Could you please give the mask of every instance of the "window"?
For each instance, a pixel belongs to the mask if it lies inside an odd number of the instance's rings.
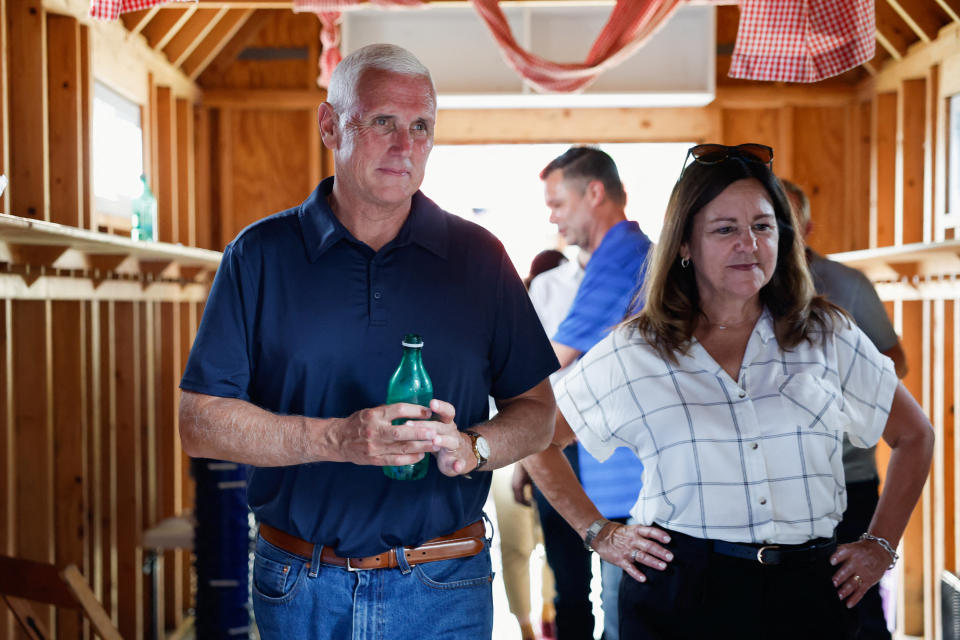
[[[92,140],[93,187],[96,209],[100,219],[98,226],[106,226],[110,228],[129,229],[132,202],[141,192],[140,176],[143,172],[143,136],[140,106],[117,93],[102,83],[96,82],[94,89]]]
[[[432,150],[422,187],[423,192],[443,208],[483,226],[500,239],[518,272],[525,275],[534,256],[541,250],[555,247],[558,229],[550,221],[539,173],[550,161],[568,149],[571,144],[518,144],[514,145],[438,145]],[[627,194],[626,217],[637,222],[654,243],[659,237],[669,196],[678,177],[691,142],[676,143],[605,143],[598,146],[614,159]],[[568,258],[576,255],[576,249],[569,249]]]

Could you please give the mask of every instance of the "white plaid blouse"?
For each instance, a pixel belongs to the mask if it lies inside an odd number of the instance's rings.
[[[639,334],[618,328],[590,350],[556,386],[558,407],[586,449],[602,462],[619,446],[630,448],[644,462],[643,485],[631,515],[645,525],[652,523],[696,537],[737,542],[793,544],[831,535],[846,506],[841,440],[845,431],[856,446],[872,446],[881,437],[898,382],[891,360],[880,354],[859,328],[841,321],[825,342],[802,343],[791,351],[782,351],[774,335],[772,316],[765,310],[750,336],[737,382],[732,379],[696,339],[677,367],[662,359]]]

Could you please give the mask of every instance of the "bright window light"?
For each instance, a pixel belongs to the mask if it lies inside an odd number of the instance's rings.
[[[437,145],[431,153],[422,190],[442,208],[483,226],[500,239],[519,274],[525,277],[534,256],[542,250],[557,247],[558,241],[556,225],[550,223],[539,172],[554,158],[569,148],[571,144],[538,144],[534,145]],[[674,143],[619,143],[598,145],[616,161],[627,195],[626,217],[637,222],[654,243],[659,238],[670,193],[680,173],[690,142]],[[564,250],[571,259],[577,254],[577,248],[569,247]]]
[[[93,185],[97,212],[129,219],[132,210],[131,203],[141,192],[140,176],[143,172],[143,137],[139,105],[122,96],[105,85],[97,81],[94,91],[92,138]]]

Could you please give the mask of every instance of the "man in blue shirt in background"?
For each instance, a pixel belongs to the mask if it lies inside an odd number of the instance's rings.
[[[550,219],[569,244],[578,246],[590,256],[571,308],[553,336],[552,343],[562,367],[567,367],[598,342],[633,309],[634,298],[642,281],[643,268],[651,243],[636,222],[626,220],[625,214],[626,196],[616,165],[610,156],[597,148],[577,146],[551,161],[541,172]],[[591,573],[589,552],[584,548],[580,534],[573,531],[537,490],[535,494],[540,512],[547,557],[556,578],[557,640],[580,640],[593,637],[594,620],[589,599]],[[620,450],[601,465],[578,445],[569,447],[564,452],[588,494],[606,518],[625,521],[638,496],[641,483],[642,464],[630,451]],[[602,561],[603,584],[604,640],[618,640],[617,593],[622,572],[618,567]]]
[[[252,464],[247,499],[260,525],[254,565],[254,610],[262,638],[490,638],[492,631],[492,573],[482,510],[490,487],[490,471],[545,448],[553,432],[555,405],[547,377],[558,364],[521,282],[500,243],[484,229],[445,212],[419,192],[436,122],[436,93],[428,71],[411,53],[392,45],[370,45],[350,54],[337,67],[318,117],[322,140],[335,156],[335,177],[324,180],[302,205],[265,218],[245,229],[225,250],[181,384],[180,427],[184,449],[191,455]],[[390,376],[400,360],[402,337],[411,332],[424,338],[423,362],[434,383],[434,399],[428,408],[402,403],[383,405]],[[411,464],[432,453],[428,475],[419,481],[390,480],[380,467]],[[488,422],[488,394],[495,398],[500,413]]]

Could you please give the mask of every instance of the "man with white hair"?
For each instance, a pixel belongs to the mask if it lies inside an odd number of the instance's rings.
[[[240,233],[225,250],[181,384],[180,426],[184,449],[191,455],[252,464],[247,499],[260,525],[254,567],[254,610],[262,638],[415,638],[490,637],[492,630],[492,575],[483,512],[492,470],[543,449],[551,438],[555,406],[547,376],[559,366],[521,282],[500,243],[484,229],[445,212],[418,191],[435,134],[436,94],[428,71],[411,53],[391,45],[371,45],[349,55],[336,69],[318,119],[322,140],[334,155],[335,171],[299,206],[258,221]],[[383,405],[389,379],[400,358],[400,341],[409,332],[424,337],[423,361],[434,383],[434,398],[429,408],[403,403]],[[417,481],[390,480],[380,467],[411,464],[432,454],[426,477]],[[488,421],[487,395],[495,397],[500,413]]]

